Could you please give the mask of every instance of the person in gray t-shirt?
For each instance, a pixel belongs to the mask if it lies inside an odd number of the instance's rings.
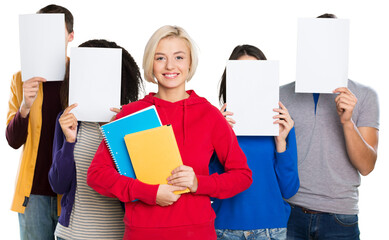
[[[288,200],[292,207],[292,211],[288,224],[288,239],[336,239],[341,236],[346,237],[341,239],[359,239],[358,216],[358,188],[360,184],[360,174],[367,176],[374,168],[377,157],[379,114],[378,98],[376,92],[370,88],[349,80],[347,88],[338,88],[333,92],[337,94],[321,94],[295,93],[295,82],[280,87],[280,99],[288,109],[295,123],[298,153],[298,169],[300,181],[300,188],[296,195]],[[335,15],[323,15],[326,17]]]

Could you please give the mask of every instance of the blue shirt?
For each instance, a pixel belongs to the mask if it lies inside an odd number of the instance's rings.
[[[246,155],[249,166],[253,174],[253,182],[249,189],[231,198],[225,199],[213,199],[212,206],[217,216],[215,220],[215,229],[247,230],[269,228],[282,228],[287,226],[287,222],[290,214],[290,205],[282,199],[287,199],[293,196],[297,191],[299,187],[299,181],[297,167],[297,155],[296,140],[294,128],[292,128],[287,139],[287,150],[281,153],[277,153],[275,144],[274,137],[270,136],[239,136],[238,141],[241,148]],[[210,173],[223,172],[223,168],[219,162],[215,154],[210,163]]]

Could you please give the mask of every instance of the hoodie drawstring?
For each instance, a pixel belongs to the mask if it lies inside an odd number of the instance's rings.
[[[185,146],[186,138],[186,128],[185,124],[186,120],[186,111],[187,105],[186,101],[184,101],[183,114],[183,146]]]
[[[185,145],[186,139],[186,135],[187,131],[185,123],[186,121],[187,115],[186,117],[187,111],[187,104],[185,100],[183,103],[183,126],[182,124],[183,130],[183,146]],[[157,110],[158,114],[162,114],[161,113],[166,117],[164,119],[168,120],[169,119],[167,114],[165,110],[160,104],[156,103],[153,104],[157,107]],[[159,112],[158,110],[159,108],[160,110]]]
[[[186,122],[191,115],[190,113],[188,117],[188,107],[190,105],[205,104],[209,104],[206,99],[198,96],[193,90],[186,91],[190,96],[189,98],[184,100],[177,103],[172,103],[155,97],[155,93],[151,93],[143,98],[145,99],[140,100],[151,104],[156,106],[158,114],[160,114],[161,120],[165,118],[164,124],[169,123],[169,119],[168,115],[166,111],[170,111],[167,109],[173,107],[182,108],[183,113],[182,132],[182,145],[184,146],[190,133],[190,131]],[[196,107],[195,109],[190,111],[196,111]],[[175,111],[170,114],[175,114]],[[171,121],[170,124],[174,124]],[[180,112],[181,108],[180,110],[176,113]]]

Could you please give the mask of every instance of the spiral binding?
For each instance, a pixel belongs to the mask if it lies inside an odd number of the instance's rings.
[[[112,158],[119,173],[119,174],[123,175],[121,169],[120,171],[119,165],[118,165],[114,154],[106,137],[105,130],[104,132],[103,128],[100,127],[100,129],[104,137],[104,142],[105,140],[106,145],[108,148]]]

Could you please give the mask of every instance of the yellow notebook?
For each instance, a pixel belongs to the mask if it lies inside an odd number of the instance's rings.
[[[166,125],[154,128],[126,135],[124,138],[136,177],[139,181],[149,184],[167,184],[167,179],[171,174],[172,170],[183,164],[172,127],[171,125]],[[189,192],[189,189],[181,191],[175,191],[174,194],[180,194]]]

